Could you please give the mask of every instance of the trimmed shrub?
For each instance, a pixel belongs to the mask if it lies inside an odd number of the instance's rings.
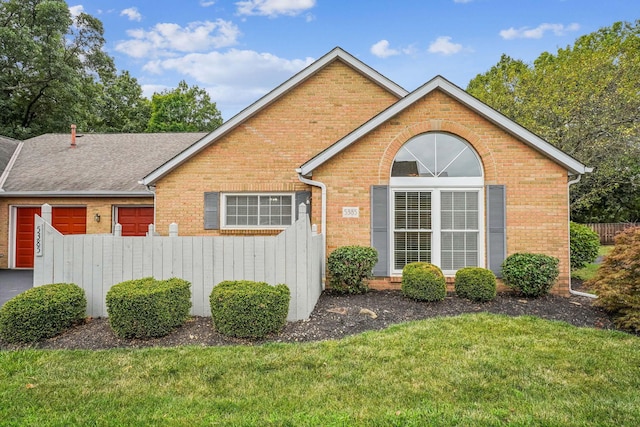
[[[570,264],[572,270],[583,268],[588,264],[593,262],[597,258],[600,245],[600,240],[597,233],[587,226],[579,224],[570,221]]]
[[[190,282],[176,278],[160,281],[148,276],[148,278],[127,281],[116,284],[107,292],[106,301],[109,323],[115,334],[121,338],[135,338],[144,339],[164,336],[168,334],[175,328],[184,324],[188,317],[191,304]]]
[[[372,277],[372,270],[378,259],[378,254],[376,249],[370,247],[358,246],[343,246],[333,251],[328,258],[327,265],[330,276],[330,287],[340,293],[346,293],[355,294],[364,293],[369,290],[367,280]]]
[[[615,239],[615,245],[610,254],[606,257],[593,278],[587,282],[587,286],[592,287],[598,296],[593,305],[601,307],[614,314],[614,321],[618,327],[638,333],[640,329],[640,227],[631,227],[618,234]]]
[[[532,297],[538,297],[549,293],[555,282],[559,274],[558,266],[560,261],[556,258],[542,254],[524,253],[515,253],[506,258],[502,265],[502,276],[504,284],[518,291],[525,296]]]
[[[492,271],[479,267],[467,267],[461,269],[456,272],[455,281],[455,291],[458,296],[475,301],[482,302],[489,301],[495,298],[497,290],[496,278]]]
[[[0,338],[11,343],[31,343],[55,336],[72,326],[82,322],[86,316],[86,309],[87,303],[84,290],[75,284],[57,283],[32,288],[16,296],[4,304],[0,309]]]
[[[284,284],[272,286],[264,282],[244,281],[223,281],[214,287],[210,295],[210,301],[212,321],[216,330],[222,334],[229,336],[243,338],[262,338],[271,333],[279,332],[286,323],[290,299],[290,289]]]
[[[401,288],[403,295],[413,299],[424,301],[442,301],[446,296],[446,283],[444,275],[439,267],[429,263],[423,262],[416,262],[405,265],[402,272],[402,281]]]

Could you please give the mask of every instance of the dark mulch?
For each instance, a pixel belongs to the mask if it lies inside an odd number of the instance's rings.
[[[397,323],[441,316],[454,316],[465,313],[486,312],[513,316],[532,315],[546,319],[564,321],[576,326],[603,329],[615,329],[610,317],[602,310],[593,306],[590,298],[578,296],[569,297],[547,296],[535,299],[526,298],[507,292],[501,293],[492,301],[485,303],[475,303],[450,294],[444,301],[433,303],[419,302],[403,297],[400,291],[374,291],[361,295],[340,295],[325,290],[308,320],[287,323],[282,332],[264,340],[252,341],[225,337],[214,330],[210,318],[192,317],[181,327],[164,337],[146,340],[125,340],[117,338],[110,329],[107,318],[89,319],[85,322],[58,336],[31,346],[42,349],[89,349],[93,350],[119,348],[168,347],[185,345],[212,346],[242,344],[256,344],[268,342],[306,342],[340,338],[370,330],[379,330]],[[16,349],[21,347],[0,342],[0,349]]]

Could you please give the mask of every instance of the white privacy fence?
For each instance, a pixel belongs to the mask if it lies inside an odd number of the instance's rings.
[[[107,235],[63,235],[50,225],[50,206],[44,204],[41,217],[36,215],[35,240],[34,286],[60,282],[75,283],[85,290],[88,303],[87,314],[94,317],[107,317],[105,297],[110,287],[123,281],[152,276],[159,280],[178,277],[191,282],[192,304],[191,315],[210,316],[209,296],[214,286],[224,280],[246,280],[263,281],[272,285],[283,283],[291,290],[291,300],[287,320],[292,321],[308,318],[316,304],[322,290],[322,238],[311,230],[305,205],[301,205],[299,220],[276,236],[229,237],[185,236],[171,236],[126,237]]]

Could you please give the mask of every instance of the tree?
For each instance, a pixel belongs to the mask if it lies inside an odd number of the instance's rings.
[[[114,73],[113,61],[103,50],[104,43],[102,23],[98,19],[83,13],[72,19],[66,2],[62,0],[1,0],[0,5],[0,133],[20,139],[47,132],[66,131],[70,123],[82,121],[85,117],[85,107],[91,103],[92,87],[100,78]]]
[[[179,132],[212,131],[222,124],[221,114],[207,92],[197,86],[189,87],[185,81],[181,81],[176,89],[170,91],[166,90],[160,93],[156,93],[152,96],[151,105],[151,116],[146,132]]]
[[[145,131],[150,119],[150,101],[142,95],[142,89],[135,78],[127,71],[123,71],[120,75],[103,78],[102,83],[96,83],[93,88],[95,95],[94,109],[87,121],[85,129],[88,131],[108,133],[117,132],[126,132],[137,133]]]
[[[555,54],[544,52],[530,66],[503,56],[498,64],[485,74],[476,76],[468,85],[467,91],[585,164],[595,168],[594,172],[585,176],[579,184],[572,186],[571,197],[572,219],[579,222],[618,221],[640,220],[640,168],[637,160],[640,156],[640,94],[638,83],[640,72],[640,20],[634,24],[620,22],[579,38],[572,47],[561,49]]]

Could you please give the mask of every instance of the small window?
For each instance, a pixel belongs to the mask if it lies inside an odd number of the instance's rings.
[[[287,227],[293,223],[294,215],[294,211],[293,194],[253,194],[240,193],[236,194],[223,194],[223,228],[248,229],[265,229],[274,228],[279,229]]]

